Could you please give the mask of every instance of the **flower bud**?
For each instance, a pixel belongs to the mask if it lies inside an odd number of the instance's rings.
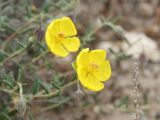
[[[44,38],[44,32],[45,32],[43,27],[41,26],[37,28],[36,28],[34,32],[36,39],[40,41]]]

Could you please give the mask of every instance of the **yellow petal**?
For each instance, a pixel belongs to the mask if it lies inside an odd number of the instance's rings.
[[[83,49],[79,54],[77,57],[76,61],[77,67],[84,67],[82,66],[87,67],[89,62],[88,56],[89,54],[89,48],[85,48],[87,49]]]
[[[68,37],[70,38],[65,38],[62,42],[66,49],[70,52],[74,52],[78,50],[80,46],[80,43],[79,38],[75,37]]]
[[[68,17],[63,17],[61,20],[61,24],[60,29],[61,27],[61,32],[63,32],[65,37],[73,36],[77,34],[77,31],[74,24],[70,18]]]
[[[45,40],[47,44],[48,47],[53,46],[55,44],[56,38],[50,34],[49,34],[48,30],[45,35]]]
[[[102,81],[106,81],[110,78],[111,74],[111,69],[109,61],[108,60],[104,62],[98,67],[100,67],[98,71],[97,71],[92,74],[98,79],[96,80]]]
[[[87,74],[87,72],[85,68],[83,67],[79,67],[77,70],[78,78],[83,86],[86,87],[85,84],[86,86],[85,82]]]
[[[78,68],[78,77],[82,85],[90,90],[95,91],[99,91],[103,89],[104,88],[104,84],[97,80],[92,74],[88,73],[87,72],[84,68],[80,68],[79,70]]]
[[[53,35],[57,37],[60,32],[61,32],[61,28],[60,28],[62,21],[62,19],[56,19],[54,20],[48,25],[46,33],[47,31],[48,33]]]
[[[99,91],[103,89],[104,88],[104,84],[96,79],[92,74],[89,74],[87,77],[86,81],[85,82],[87,88],[93,91]]]
[[[60,31],[60,29],[61,19],[55,19],[57,20],[53,20],[48,26],[45,34],[45,39],[48,46],[49,47],[53,46],[57,41],[58,35]]]
[[[89,58],[90,62],[89,60],[90,63],[95,63],[100,64],[105,61],[106,57],[106,51],[104,50],[92,50],[94,51],[90,51],[89,54]]]
[[[61,43],[57,43],[59,44],[56,44],[52,46],[50,46],[50,48],[51,52],[57,55],[62,57],[66,57],[69,53],[64,47]]]

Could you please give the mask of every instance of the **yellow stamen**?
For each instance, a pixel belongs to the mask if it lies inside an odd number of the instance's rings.
[[[64,33],[61,32],[57,35],[61,38],[64,38]]]
[[[89,63],[88,70],[89,72],[93,72],[98,70],[99,66],[97,64],[93,63],[91,63],[90,65]]]

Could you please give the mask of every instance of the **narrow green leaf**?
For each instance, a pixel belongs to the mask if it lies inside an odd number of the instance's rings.
[[[145,92],[143,95],[143,101],[144,105],[147,105],[148,103],[148,92]]]
[[[29,120],[35,120],[31,112],[29,115]]]
[[[128,103],[129,97],[128,96],[124,96],[121,100],[117,101],[116,106],[120,108],[123,107],[128,108]]]
[[[44,51],[46,51],[46,49],[40,42],[36,42],[39,47]]]
[[[0,51],[0,62],[1,62],[5,59],[5,55]]]
[[[17,40],[16,41],[17,43],[20,47],[25,48],[25,47],[22,42],[21,42]]]
[[[2,81],[11,88],[15,88],[14,87],[9,81],[5,80]]]
[[[40,87],[40,81],[39,80],[35,80],[32,86],[32,90],[31,90],[33,94],[36,94],[38,91]]]
[[[49,86],[45,83],[41,83],[40,81],[40,84],[47,94],[51,93],[50,92]]]
[[[0,120],[12,120],[10,116],[3,112],[1,112],[0,115]]]
[[[26,14],[28,18],[31,18],[32,17],[32,13],[31,10],[28,5],[25,6],[26,12]]]
[[[111,48],[109,48],[109,51],[113,54],[117,56],[117,53]]]
[[[61,74],[56,73],[56,74],[53,75],[52,81],[56,84],[61,87],[62,86],[63,86],[66,79],[66,77]]]
[[[59,90],[61,89],[59,85],[56,83],[52,82],[51,84],[54,85],[52,86]]]
[[[14,84],[15,86],[13,79],[14,81],[14,77],[12,72],[11,72],[8,74],[4,73],[4,74],[1,79],[2,81],[3,82],[8,86],[11,88],[14,88]]]
[[[131,55],[132,54],[128,55],[124,53],[118,56],[119,61],[120,60],[124,60],[129,59],[133,56]]]
[[[72,61],[72,66],[75,71],[77,71],[77,65],[75,61],[73,63]]]
[[[18,74],[18,82],[22,82],[23,78],[22,80],[23,76],[23,70],[24,69],[20,68]]]

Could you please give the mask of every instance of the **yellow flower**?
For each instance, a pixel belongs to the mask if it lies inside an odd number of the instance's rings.
[[[62,18],[54,20],[48,25],[45,36],[46,42],[48,46],[52,53],[53,53],[57,55],[62,57],[66,57],[69,53],[70,52],[74,52],[78,50],[80,45],[80,40],[74,35],[77,35],[77,31],[72,21],[69,17],[62,17]]]
[[[107,59],[106,61],[106,51],[104,50],[97,50],[89,51],[89,48],[86,48],[81,51],[77,57],[76,61],[76,65],[77,69],[78,78],[83,86],[93,91],[99,91],[103,89],[104,88],[104,84],[103,82],[108,80],[109,79],[111,75],[111,70],[110,63]]]

